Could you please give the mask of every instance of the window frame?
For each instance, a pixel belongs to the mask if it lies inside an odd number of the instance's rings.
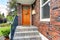
[[[50,0],[47,0],[42,6],[42,1],[40,0],[40,21],[50,21],[50,18],[45,18],[43,19],[42,17],[43,13],[42,15],[43,10],[42,12],[42,7],[44,7],[48,2],[49,4]]]

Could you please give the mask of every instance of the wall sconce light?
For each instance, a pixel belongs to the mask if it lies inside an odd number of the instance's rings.
[[[32,10],[32,15],[36,14],[35,10]]]

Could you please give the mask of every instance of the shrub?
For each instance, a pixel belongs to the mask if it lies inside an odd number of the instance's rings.
[[[1,31],[4,37],[9,37],[10,29],[5,29],[7,30],[3,30]]]
[[[11,25],[8,23],[2,23],[1,25],[0,23],[0,27],[9,27]]]
[[[13,21],[14,17],[12,16],[7,16],[7,20],[9,21]]]

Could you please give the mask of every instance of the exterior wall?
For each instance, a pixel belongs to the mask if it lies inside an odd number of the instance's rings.
[[[36,0],[36,3],[34,8],[36,12],[36,14],[32,15],[32,24],[38,27],[39,32],[41,33],[45,36],[50,40],[60,40],[60,0],[51,0],[50,13],[50,20],[51,18],[50,22],[40,22],[40,0]],[[21,25],[22,22],[21,18],[22,20],[22,5],[19,4],[17,7],[17,10],[18,14],[17,12],[18,16],[18,25]]]
[[[36,0],[36,4],[34,9],[36,10],[36,14],[32,15],[33,20],[32,18],[33,25],[37,26],[40,33],[41,33],[45,36],[50,40],[60,40],[60,17],[59,19],[60,13],[59,15],[60,11],[59,13],[60,9],[59,6],[60,8],[59,3],[60,5],[60,0],[51,0],[50,15],[50,20],[51,18],[50,22],[40,22],[40,14],[39,16],[40,12],[39,9],[40,11],[40,6],[39,8],[40,4],[40,0]],[[58,5],[58,6],[57,7],[57,5]]]
[[[18,21],[18,26],[22,25],[22,5],[20,4],[17,5],[17,9]]]
[[[60,25],[60,0],[51,0],[51,24],[56,25]]]
[[[37,0],[35,4],[35,7],[34,8],[36,12],[36,14],[32,15],[32,21],[33,25],[37,25],[37,27],[40,22],[40,5],[39,7],[40,3],[39,1],[41,0]]]

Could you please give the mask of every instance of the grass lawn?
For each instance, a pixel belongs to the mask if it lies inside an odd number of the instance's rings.
[[[8,30],[10,30],[11,26],[10,25],[8,26],[0,27],[0,36],[2,36],[3,35],[1,31]]]

